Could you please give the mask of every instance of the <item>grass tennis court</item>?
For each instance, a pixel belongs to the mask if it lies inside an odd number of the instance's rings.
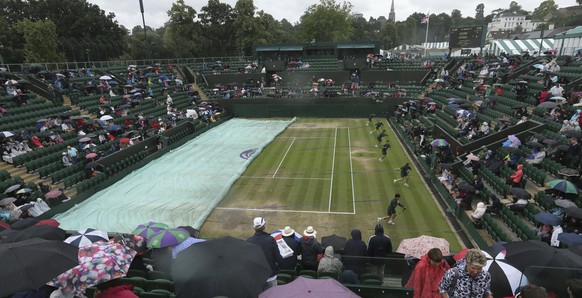
[[[459,250],[461,246],[456,235],[444,218],[444,213],[438,206],[414,167],[407,187],[401,182],[394,184],[392,179],[399,178],[399,168],[410,161],[387,122],[383,120],[392,147],[383,163],[378,161],[382,151],[376,147],[376,133],[368,133],[374,128],[366,126],[367,119],[310,119],[299,119],[282,133],[260,153],[234,185],[220,204],[211,214],[202,227],[202,236],[215,237],[226,235],[245,238],[253,233],[251,225],[253,216],[263,216],[267,222],[267,230],[272,231],[289,225],[300,233],[309,225],[313,225],[320,237],[334,233],[349,238],[350,231],[355,228],[362,230],[365,240],[372,235],[377,217],[385,215],[389,200],[397,193],[402,194],[401,202],[408,208],[403,213],[401,208],[393,226],[384,223],[386,234],[391,238],[396,249],[400,239],[414,237],[424,234],[448,239],[451,244],[451,250]]]

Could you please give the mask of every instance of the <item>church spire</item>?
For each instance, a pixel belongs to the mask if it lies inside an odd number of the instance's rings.
[[[395,23],[395,15],[394,4],[394,0],[392,0],[391,6],[391,10],[390,11],[388,20],[392,22],[393,23]]]

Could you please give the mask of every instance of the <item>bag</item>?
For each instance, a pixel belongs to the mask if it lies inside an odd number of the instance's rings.
[[[324,253],[321,253],[317,254],[316,258],[318,262],[324,257]]]
[[[452,282],[448,292],[449,297],[453,297],[454,290],[456,287],[459,275],[459,271],[458,267],[454,267],[450,269],[454,272],[452,273],[454,273]]]

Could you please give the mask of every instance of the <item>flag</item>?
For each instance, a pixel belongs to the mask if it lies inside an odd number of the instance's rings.
[[[425,15],[421,20],[422,25],[423,24],[427,24],[429,21],[429,15]]]

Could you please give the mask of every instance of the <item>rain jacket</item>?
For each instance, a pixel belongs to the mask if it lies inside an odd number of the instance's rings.
[[[520,163],[517,167],[517,171],[512,175],[509,177],[511,178],[513,183],[520,183],[523,176],[523,165],[521,164]]]
[[[134,287],[133,285],[119,285],[121,286],[112,287],[107,289],[103,291],[99,294],[94,297],[98,298],[140,298],[132,292]]]
[[[318,268],[318,264],[317,255],[323,252],[323,250],[321,246],[314,237],[305,236],[300,239],[301,250],[302,252],[302,263],[303,267],[308,269],[315,270]]]
[[[363,240],[362,242],[362,235],[360,230],[354,229],[351,233],[352,239],[347,240],[344,250],[344,256],[343,261],[346,269],[351,270],[359,274],[365,273],[366,269],[367,259],[367,246]]]
[[[324,257],[320,260],[318,268],[318,273],[326,272],[333,273],[339,275],[342,271],[343,264],[339,258],[335,257],[333,247],[331,246],[327,246],[325,250],[325,252]]]
[[[472,217],[475,219],[481,219],[483,215],[484,215],[486,211],[486,207],[484,203],[483,202],[479,202],[475,210],[472,214]]]
[[[280,269],[293,270],[297,269],[296,268],[298,255],[301,255],[301,247],[299,243],[295,238],[295,234],[290,236],[283,236],[282,238],[285,242],[293,251],[293,255],[290,256],[286,258],[283,258],[281,262],[279,264]]]
[[[427,255],[424,255],[416,265],[414,270],[410,278],[404,288],[414,288],[413,298],[440,298],[439,287],[440,282],[444,274],[450,267],[447,262],[443,260],[439,266],[431,266]]]
[[[392,244],[390,238],[384,235],[383,229],[380,231],[377,225],[377,227],[374,236],[370,237],[368,244],[368,256],[374,258],[370,260],[370,264],[380,265],[385,264],[385,260],[381,258],[387,258],[388,254],[392,253]]]
[[[247,239],[247,242],[253,243],[261,247],[269,265],[270,265],[272,271],[270,276],[275,276],[278,272],[278,264],[281,262],[282,258],[277,245],[276,240],[267,233],[263,231],[257,230],[254,235]]]

